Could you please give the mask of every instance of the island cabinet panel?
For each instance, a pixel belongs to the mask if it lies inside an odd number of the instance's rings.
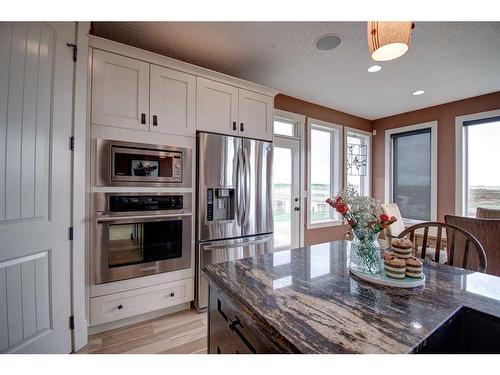
[[[96,49],[93,53],[92,80],[92,122],[96,124],[143,130],[148,130],[149,98],[149,63]]]
[[[217,288],[210,285],[209,292],[210,296],[209,303],[208,353],[213,354],[253,354],[276,353],[273,347],[266,344],[264,340],[255,334],[255,329],[249,326],[250,320],[246,317],[244,312],[236,308],[229,298],[223,295]]]
[[[150,114],[150,131],[172,134],[194,136],[195,132],[196,85],[196,76],[154,65],[151,65],[151,78],[150,83],[151,87],[150,98],[151,109]]]

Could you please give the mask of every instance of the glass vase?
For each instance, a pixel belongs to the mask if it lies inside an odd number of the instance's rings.
[[[352,239],[349,260],[349,267],[354,270],[365,273],[370,273],[375,274],[382,271],[381,254],[380,246],[377,240],[378,234],[373,234],[361,235],[355,231],[353,231],[353,241]]]

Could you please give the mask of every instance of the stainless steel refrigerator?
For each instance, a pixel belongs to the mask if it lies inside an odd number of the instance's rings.
[[[273,248],[272,181],[273,144],[268,142],[250,139],[206,133],[197,133],[197,208],[196,245],[196,282],[195,305],[198,311],[204,311],[208,306],[208,285],[200,269],[207,265],[272,252]]]

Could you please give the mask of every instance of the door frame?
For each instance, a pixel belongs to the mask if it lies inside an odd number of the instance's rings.
[[[88,324],[86,316],[87,303],[86,282],[86,208],[87,186],[86,182],[87,140],[87,116],[88,112],[87,103],[89,40],[90,22],[76,22],[76,43],[79,48],[74,70],[73,111],[73,121],[72,134],[74,138],[74,150],[72,154],[71,219],[71,224],[73,228],[73,240],[71,244],[71,311],[73,318],[74,327],[71,334],[72,338],[72,351],[75,352],[87,344],[88,340]]]
[[[294,139],[299,141],[299,191],[300,203],[299,224],[300,228],[299,233],[299,246],[304,247],[305,227],[305,200],[307,194],[305,190],[305,161],[306,149],[305,136],[306,132],[305,128],[306,120],[306,116],[300,114],[278,109],[274,109],[273,122],[274,125],[274,119],[284,120],[295,125],[294,130],[294,136],[287,136],[274,134],[274,126],[273,129],[273,142],[278,138],[285,138]]]

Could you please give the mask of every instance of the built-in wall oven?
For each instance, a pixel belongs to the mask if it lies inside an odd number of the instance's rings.
[[[192,202],[191,193],[100,193],[94,193],[95,215],[95,236],[94,253],[96,269],[95,280],[97,284],[187,268],[191,267]]]
[[[154,186],[177,187],[192,187],[191,168],[191,149],[182,147],[146,144],[100,139],[96,139],[97,156],[96,181],[96,186]]]

